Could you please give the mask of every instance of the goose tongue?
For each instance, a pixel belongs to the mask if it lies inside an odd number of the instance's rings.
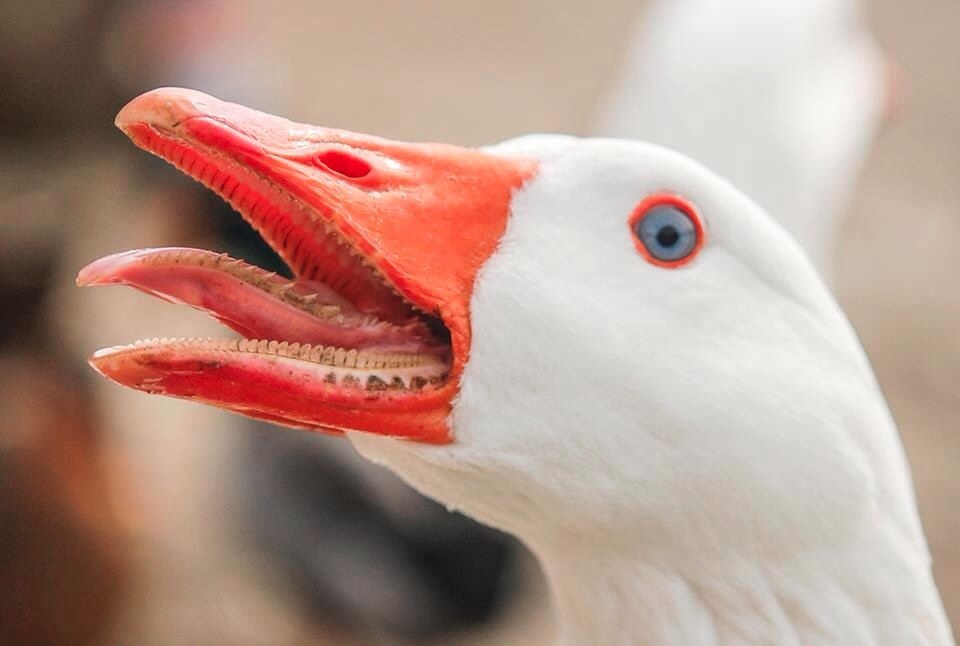
[[[292,281],[225,255],[203,250],[183,248],[161,248],[129,251],[105,257],[90,264],[77,277],[78,286],[124,284],[173,303],[188,305],[207,313],[247,338],[284,341],[362,349],[368,348],[396,352],[442,352],[444,348],[431,338],[431,333],[419,318],[413,318],[403,323],[391,323],[361,313],[348,301],[326,285],[312,281]]]

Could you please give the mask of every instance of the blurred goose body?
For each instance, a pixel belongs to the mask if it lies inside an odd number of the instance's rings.
[[[873,41],[865,25],[859,0],[665,0],[654,3],[632,40],[625,61],[602,106],[593,129],[597,135],[644,140],[672,148],[703,163],[755,199],[797,239],[824,277],[831,281],[842,212],[875,133],[897,90],[892,68]]]

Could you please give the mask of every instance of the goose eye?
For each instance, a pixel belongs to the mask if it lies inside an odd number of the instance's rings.
[[[684,200],[674,195],[658,195],[645,199],[634,211],[630,219],[630,227],[634,237],[635,246],[651,263],[666,267],[676,267],[691,261],[702,244],[703,234],[702,226],[694,209]]]

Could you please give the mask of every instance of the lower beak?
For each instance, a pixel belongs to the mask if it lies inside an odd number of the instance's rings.
[[[401,143],[345,131],[299,124],[187,90],[170,88],[152,91],[132,101],[118,114],[117,125],[139,146],[162,157],[222,196],[246,218],[289,265],[296,279],[288,281],[226,256],[200,250],[144,250],[103,258],[81,271],[78,285],[125,284],[160,297],[208,311],[246,339],[155,340],[101,350],[90,363],[105,376],[127,387],[203,402],[285,425],[334,431],[355,430],[430,442],[452,440],[446,421],[470,350],[470,302],[478,270],[494,251],[506,225],[513,192],[535,172],[535,162],[446,145]]]

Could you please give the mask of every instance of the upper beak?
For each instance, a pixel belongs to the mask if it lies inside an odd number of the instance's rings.
[[[535,162],[446,145],[401,143],[346,131],[300,124],[188,90],[169,88],[143,94],[121,110],[115,122],[136,144],[170,161],[227,199],[283,257],[302,283],[327,282],[360,312],[372,313],[385,324],[402,325],[415,309],[439,318],[450,334],[451,370],[443,385],[429,392],[403,393],[329,385],[329,377],[304,365],[281,365],[275,356],[252,359],[249,352],[232,355],[220,344],[216,361],[209,360],[210,347],[147,344],[100,353],[92,360],[98,371],[129,387],[202,401],[293,426],[365,431],[428,441],[450,440],[445,421],[470,349],[470,302],[478,270],[494,251],[506,226],[513,192],[535,171]],[[99,261],[80,274],[79,284],[124,283],[211,311],[210,299],[195,295],[212,284],[192,272],[188,290],[185,270],[180,266],[161,276],[139,256],[127,255],[120,260]],[[238,381],[256,378],[256,387]]]

